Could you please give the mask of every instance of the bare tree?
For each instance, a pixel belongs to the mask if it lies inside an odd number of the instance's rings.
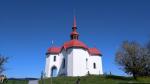
[[[9,58],[1,55],[0,56],[0,75],[4,72],[2,71],[6,71],[5,70],[4,66],[8,59]]]
[[[150,41],[149,41],[146,47],[148,49],[148,53],[146,57],[145,55],[146,62],[145,67],[145,71],[146,73],[145,74],[149,76],[150,76]]]
[[[132,74],[135,80],[137,76],[141,74],[144,69],[145,65],[146,64],[144,60],[146,60],[144,56],[146,56],[148,52],[149,51],[145,48],[142,48],[138,43],[133,41],[133,42],[124,41],[121,46],[121,47],[116,53],[116,55],[115,60],[117,64],[121,66],[121,69],[125,71],[125,73],[130,74]]]

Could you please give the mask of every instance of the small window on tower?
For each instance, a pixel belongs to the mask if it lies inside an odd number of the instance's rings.
[[[96,69],[96,63],[93,63],[93,68]]]
[[[54,56],[54,63],[56,60],[56,56]]]
[[[73,36],[73,39],[76,39],[76,36]]]

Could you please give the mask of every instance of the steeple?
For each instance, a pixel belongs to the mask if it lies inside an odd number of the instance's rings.
[[[76,27],[76,16],[74,16],[73,27]]]
[[[71,35],[70,34],[71,40],[77,39],[75,40],[78,40],[79,35],[76,30],[77,30],[76,21],[76,17],[74,15],[73,25]]]

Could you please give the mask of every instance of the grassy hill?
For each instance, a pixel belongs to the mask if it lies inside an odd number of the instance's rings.
[[[87,76],[83,77],[80,77],[80,84],[111,84],[126,83],[150,83],[150,79],[149,77],[145,77],[139,78],[136,80],[135,80],[131,77],[116,76]],[[52,83],[53,84],[75,84],[77,79],[79,78],[77,77],[54,77],[56,78],[52,78]],[[49,78],[43,80],[44,84],[51,84],[51,79]],[[42,84],[42,82],[40,79],[39,84]]]
[[[7,83],[3,83],[6,84],[28,84],[29,80],[38,80],[38,78],[8,78],[8,79]]]
[[[28,84],[28,81],[26,80],[8,80],[8,82],[6,83],[3,84]]]

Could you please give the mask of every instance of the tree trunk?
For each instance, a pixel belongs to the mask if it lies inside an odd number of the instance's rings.
[[[136,81],[137,79],[136,74],[133,72],[133,77]]]

